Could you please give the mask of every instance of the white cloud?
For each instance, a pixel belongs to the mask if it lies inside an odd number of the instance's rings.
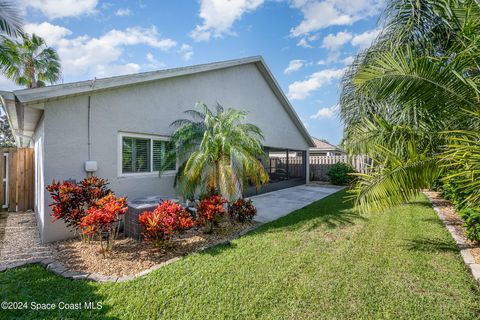
[[[310,128],[310,126],[306,119],[301,117],[300,119],[305,128],[308,129]]]
[[[244,13],[250,12],[255,10],[262,4],[264,0],[232,0],[228,1],[222,0],[200,0],[200,16],[203,20],[203,25],[196,25],[195,29],[191,31],[190,36],[196,41],[208,41],[212,36],[216,38],[223,36],[225,34],[231,34],[231,28],[234,22],[240,19]]]
[[[360,34],[354,36],[351,42],[352,46],[360,47],[360,49],[364,49],[370,46],[380,33],[382,31],[379,29],[373,29]]]
[[[339,60],[341,55],[339,51],[335,51],[329,53],[326,59],[319,60],[317,63],[319,65],[328,65],[332,63],[337,63]]]
[[[178,52],[182,54],[182,58],[186,61],[190,60],[193,55],[193,50],[192,46],[191,46],[187,44],[182,44]]]
[[[141,67],[135,63],[120,63],[123,50],[126,46],[145,45],[163,51],[169,50],[178,44],[173,40],[168,38],[161,38],[155,27],[147,28],[134,27],[123,30],[112,29],[98,38],[93,38],[86,35],[71,38],[65,37],[71,34],[71,31],[65,28],[46,23],[38,25],[31,24],[29,27],[36,31],[39,36],[44,37],[50,41],[49,45],[54,46],[57,50],[62,62],[63,73],[70,76],[77,75],[100,76],[108,76],[116,74],[138,72]]]
[[[314,35],[305,36],[300,39],[297,44],[297,46],[300,46],[306,48],[313,48],[313,46],[309,43],[316,40],[318,40],[318,39],[320,35],[318,34],[312,34]]]
[[[43,22],[39,24],[30,23],[23,26],[26,32],[31,34],[34,33],[40,36],[45,39],[48,46],[56,44],[63,38],[68,35],[72,34],[72,31],[66,28],[57,25],[53,25],[47,22]]]
[[[146,56],[146,58],[149,62],[150,63],[145,66],[149,69],[160,69],[165,67],[165,64],[162,62],[156,59],[152,53],[150,52],[148,52]]]
[[[335,35],[336,34],[330,34],[326,36],[323,40],[322,44],[322,48],[324,48],[330,51],[336,51],[345,44],[350,41],[353,37],[351,33],[347,32],[339,32]]]
[[[312,74],[306,80],[300,81],[296,81],[289,85],[287,95],[289,99],[295,100],[299,100],[307,98],[311,93],[313,91],[317,90],[323,86],[332,82],[332,80],[338,79],[342,77],[344,73],[345,69],[325,69]]]
[[[352,64],[354,62],[355,58],[354,56],[349,56],[343,59],[342,60],[341,62],[345,65],[347,65],[347,66]]]
[[[0,75],[0,91],[10,91],[12,90],[21,89],[22,87],[15,84],[14,82],[2,75]],[[1,106],[0,108],[1,110]]]
[[[284,71],[285,74],[290,74],[294,72],[299,70],[302,66],[304,66],[305,61],[304,60],[296,59],[290,61],[288,66]]]
[[[91,14],[95,12],[99,0],[22,0],[21,4],[24,8],[29,7],[39,11],[49,19],[53,19],[67,17],[75,17],[87,14]]]
[[[115,13],[115,15],[123,17],[126,16],[130,16],[132,12],[131,11],[130,9],[126,8],[119,8]]]
[[[141,66],[135,63],[127,63],[125,64],[118,64],[100,65],[96,65],[94,69],[94,73],[96,77],[107,77],[119,75],[136,73],[140,72]]]
[[[308,42],[306,38],[302,38],[298,41],[297,46],[300,46],[306,48],[313,48]]]
[[[292,6],[302,11],[304,17],[301,23],[297,26],[291,29],[291,36],[298,37],[328,27],[338,25],[350,25],[357,21],[370,17],[378,13],[383,4],[384,0],[302,0],[292,1]]]
[[[339,105],[337,104],[327,108],[322,108],[318,110],[316,114],[310,116],[311,119],[315,119],[319,120],[320,119],[324,119],[333,118],[337,113],[339,109]]]

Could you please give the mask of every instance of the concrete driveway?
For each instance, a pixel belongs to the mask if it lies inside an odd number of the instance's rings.
[[[269,222],[275,220],[292,212],[330,195],[345,188],[341,186],[323,185],[308,184],[310,185],[303,185],[280,190],[255,196],[250,197],[257,208],[257,215],[255,220],[261,222]]]

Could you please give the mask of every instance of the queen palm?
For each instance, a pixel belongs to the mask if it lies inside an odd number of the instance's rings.
[[[346,126],[344,135],[346,148],[352,153],[368,154],[375,162],[369,174],[360,175],[355,193],[357,203],[362,209],[381,208],[406,201],[440,176],[444,167],[463,167],[461,162],[454,163],[452,159],[458,159],[459,152],[444,153],[446,149],[466,149],[457,143],[451,143],[450,135],[462,129],[465,136],[472,139],[473,135],[466,135],[465,130],[478,131],[480,118],[472,116],[469,112],[478,111],[480,106],[480,4],[474,0],[391,0],[387,6],[385,27],[381,35],[369,49],[361,53],[346,74],[341,99],[341,114]],[[462,146],[469,141],[471,147],[475,141],[463,139]]]
[[[5,39],[2,45],[2,50],[0,50],[0,58],[1,68],[4,75],[19,85],[25,86],[28,88],[44,87],[46,83],[54,83],[59,80],[61,73],[60,60],[56,51],[52,48],[47,46],[44,39],[34,34],[30,35],[23,33],[19,40],[15,40]]]
[[[172,126],[176,128],[171,141],[172,149],[168,153],[162,167],[166,169],[178,158],[181,162],[175,182],[180,192],[187,198],[193,198],[195,194],[219,193],[230,200],[239,195],[247,184],[251,183],[258,187],[268,181],[268,176],[260,160],[265,157],[261,142],[263,138],[262,132],[257,126],[244,122],[247,112],[230,108],[226,109],[219,105],[213,111],[205,104],[198,103],[196,110],[189,110],[184,113],[190,117],[173,122]]]

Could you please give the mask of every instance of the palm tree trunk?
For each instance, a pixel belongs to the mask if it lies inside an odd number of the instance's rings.
[[[26,73],[30,81],[29,88],[37,88],[38,86],[37,82],[35,78],[35,68],[32,61],[31,60],[27,62],[26,71]]]

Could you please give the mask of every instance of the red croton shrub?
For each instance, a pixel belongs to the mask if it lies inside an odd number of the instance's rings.
[[[120,222],[122,217],[128,210],[126,198],[116,197],[111,193],[92,204],[87,211],[87,215],[82,218],[79,223],[83,235],[87,236],[90,239],[96,236],[99,238],[103,255],[112,250],[114,243],[118,235]]]
[[[156,246],[160,246],[171,239],[176,233],[192,227],[193,225],[193,221],[189,213],[182,206],[171,201],[167,200],[158,205],[154,211],[144,211],[139,217],[139,222],[142,228],[142,233],[146,241],[153,241]]]
[[[224,206],[228,201],[219,195],[213,195],[208,197],[207,197],[200,201],[197,207],[198,220],[198,224],[202,225],[206,227],[208,232],[212,231],[213,226],[217,226],[221,218],[226,212]]]
[[[242,222],[249,221],[253,220],[253,217],[256,215],[257,211],[256,207],[253,204],[252,200],[246,200],[242,198],[240,198],[228,206],[228,212],[230,216],[230,217],[238,221]]]
[[[87,213],[87,209],[93,204],[110,193],[112,191],[106,187],[108,182],[95,176],[89,177],[77,184],[69,181],[59,182],[52,181],[52,184],[46,187],[52,197],[53,203],[49,205],[52,207],[52,217],[53,221],[62,220],[71,228],[77,229],[80,221]]]

